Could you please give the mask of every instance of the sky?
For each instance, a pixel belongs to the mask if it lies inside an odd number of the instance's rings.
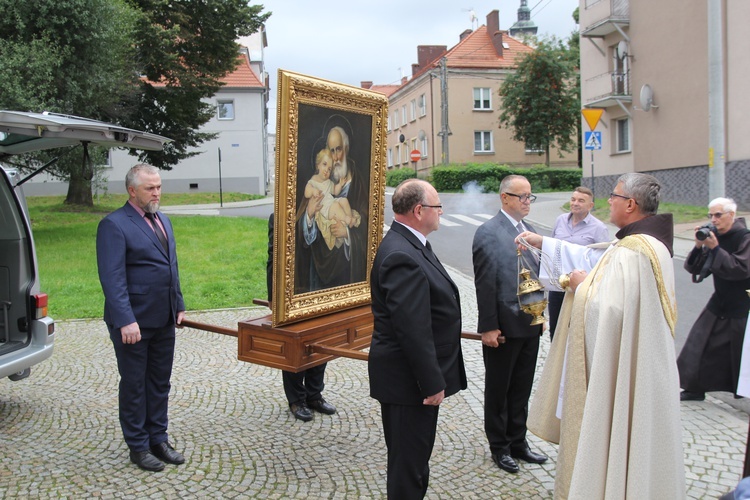
[[[278,89],[276,84],[278,68],[359,87],[362,81],[371,81],[377,85],[398,83],[402,76],[411,76],[411,65],[417,62],[417,45],[446,45],[449,49],[458,43],[460,34],[467,29],[473,29],[486,24],[486,15],[493,10],[499,10],[500,28],[505,31],[516,21],[520,0],[357,0],[316,2],[307,0],[260,0],[265,12],[273,12],[266,24],[267,46],[264,50],[265,65],[270,77],[271,94],[269,101],[269,132],[275,132]],[[578,0],[528,0],[532,20],[537,24],[539,35],[554,35],[565,40],[577,28],[571,14],[578,5]],[[472,11],[477,19],[472,23]]]

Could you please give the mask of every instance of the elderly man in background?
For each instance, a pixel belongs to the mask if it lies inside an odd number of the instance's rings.
[[[681,401],[703,401],[707,391],[722,391],[736,393],[739,374],[743,341],[750,303],[746,290],[750,288],[750,233],[743,218],[736,218],[736,202],[726,198],[716,198],[709,203],[709,218],[713,227],[696,227],[695,245],[684,264],[685,269],[693,275],[693,282],[698,283],[708,276],[713,275],[715,292],[693,326],[677,360],[681,386],[684,390],[680,395]]]
[[[569,286],[573,290],[563,303],[559,325],[529,412],[528,429],[545,440],[559,444],[554,498],[640,498],[680,499],[685,497],[685,476],[674,340],[676,312],[672,255],[673,223],[671,214],[658,214],[660,185],[653,176],[630,172],[620,177],[609,199],[611,222],[619,228],[616,241],[605,250],[584,247],[530,233],[523,233],[518,237],[562,262],[563,272],[571,272]]]
[[[570,212],[558,216],[550,237],[580,245],[587,245],[610,241],[609,232],[604,223],[592,215],[591,211],[594,207],[594,194],[588,187],[578,186],[570,197]],[[553,338],[564,296],[564,292],[556,291],[548,291],[548,306],[550,338]]]

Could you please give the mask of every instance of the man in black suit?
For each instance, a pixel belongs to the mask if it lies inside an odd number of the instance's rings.
[[[465,388],[467,384],[460,342],[461,318],[459,291],[432,251],[425,236],[438,229],[441,206],[438,194],[430,184],[421,180],[409,179],[397,187],[392,199],[395,220],[378,249],[371,273],[371,293],[374,328],[368,362],[371,396],[380,402],[385,438],[388,450],[387,487],[388,498],[400,499],[423,498],[427,490],[429,474],[429,460],[435,440],[439,406],[443,399]]]
[[[180,327],[185,308],[180,286],[174,236],[170,220],[158,210],[161,192],[161,181],[158,169],[147,164],[138,164],[131,168],[126,177],[126,187],[130,198],[125,205],[104,218],[99,224],[96,238],[98,272],[105,298],[104,317],[115,351],[120,376],[119,393],[119,419],[126,443],[129,447],[131,461],[144,470],[159,471],[165,467],[164,462],[182,464],[185,458],[168,443],[168,400],[175,345],[175,326]]]
[[[485,428],[493,460],[501,469],[515,474],[520,470],[515,459],[538,464],[546,461],[547,457],[531,451],[526,440],[526,423],[529,401],[543,325],[531,325],[532,316],[521,311],[517,295],[518,276],[517,269],[517,247],[513,240],[524,230],[534,231],[530,224],[521,220],[530,212],[530,205],[535,199],[528,179],[519,175],[511,175],[504,178],[500,183],[501,212],[478,228],[473,241],[473,261],[478,311],[478,331],[482,334],[483,356],[485,367]],[[535,272],[539,271],[537,262]]]
[[[325,371],[327,363],[322,364],[297,373],[289,371],[282,370],[282,383],[291,413],[296,419],[306,422],[313,420],[313,410],[326,415],[332,415],[336,413],[336,408],[322,397],[324,386]],[[268,248],[267,271],[267,291],[269,307],[271,307],[273,287],[273,264],[274,214],[270,213],[268,224]]]

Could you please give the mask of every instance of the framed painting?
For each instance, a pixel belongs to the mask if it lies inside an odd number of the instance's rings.
[[[274,327],[367,304],[370,300],[369,274],[376,251],[382,238],[385,191],[387,98],[383,94],[279,69],[276,149],[275,214],[273,244],[272,322]]]

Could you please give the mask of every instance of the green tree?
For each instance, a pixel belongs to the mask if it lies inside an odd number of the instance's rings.
[[[135,62],[132,40],[135,12],[119,0],[36,0],[32,2],[19,2],[15,0],[0,0],[0,78],[3,83],[3,91],[0,95],[0,107],[8,109],[55,112],[80,115],[97,119],[107,119],[118,114],[119,96],[131,91],[137,81],[133,68]],[[81,155],[65,155],[49,170],[52,174],[69,181],[67,202],[92,205],[91,180],[93,176],[93,158],[101,158],[103,152],[84,149]],[[45,161],[52,153],[29,155],[25,165],[33,166]]]
[[[220,78],[236,69],[238,62],[238,38],[255,33],[271,14],[262,12],[263,5],[250,6],[246,0],[212,0],[190,1],[146,0],[125,0],[143,14],[137,25],[139,72],[145,77],[139,81],[139,89],[127,103],[129,112],[118,122],[125,126],[148,131],[174,139],[163,151],[139,153],[138,158],[160,168],[169,170],[181,160],[200,153],[187,151],[216,135],[199,132],[198,128],[213,116],[214,106],[202,100],[214,95],[221,86]]]
[[[0,0],[0,77],[5,90],[0,94],[0,108],[39,111],[45,110],[94,118],[166,136],[174,140],[164,151],[140,153],[139,158],[163,169],[170,169],[181,160],[195,154],[188,150],[215,136],[197,131],[212,117],[213,107],[202,100],[213,96],[221,86],[220,79],[238,66],[237,38],[254,33],[271,13],[261,13],[263,6],[249,6],[246,0],[43,0],[28,2]],[[104,152],[84,146],[82,153],[64,155],[50,173],[70,182],[66,203],[92,205],[92,181],[95,163],[103,158]],[[37,165],[59,152],[55,151],[30,157],[28,165]]]
[[[539,42],[535,50],[519,61],[516,72],[508,76],[500,87],[499,93],[502,103],[500,119],[500,127],[510,129],[514,140],[545,150],[546,154],[545,165],[550,166],[550,147],[555,144],[561,151],[570,152],[578,145],[578,135],[580,106],[577,63],[572,60],[570,50],[558,39],[552,38]]]

